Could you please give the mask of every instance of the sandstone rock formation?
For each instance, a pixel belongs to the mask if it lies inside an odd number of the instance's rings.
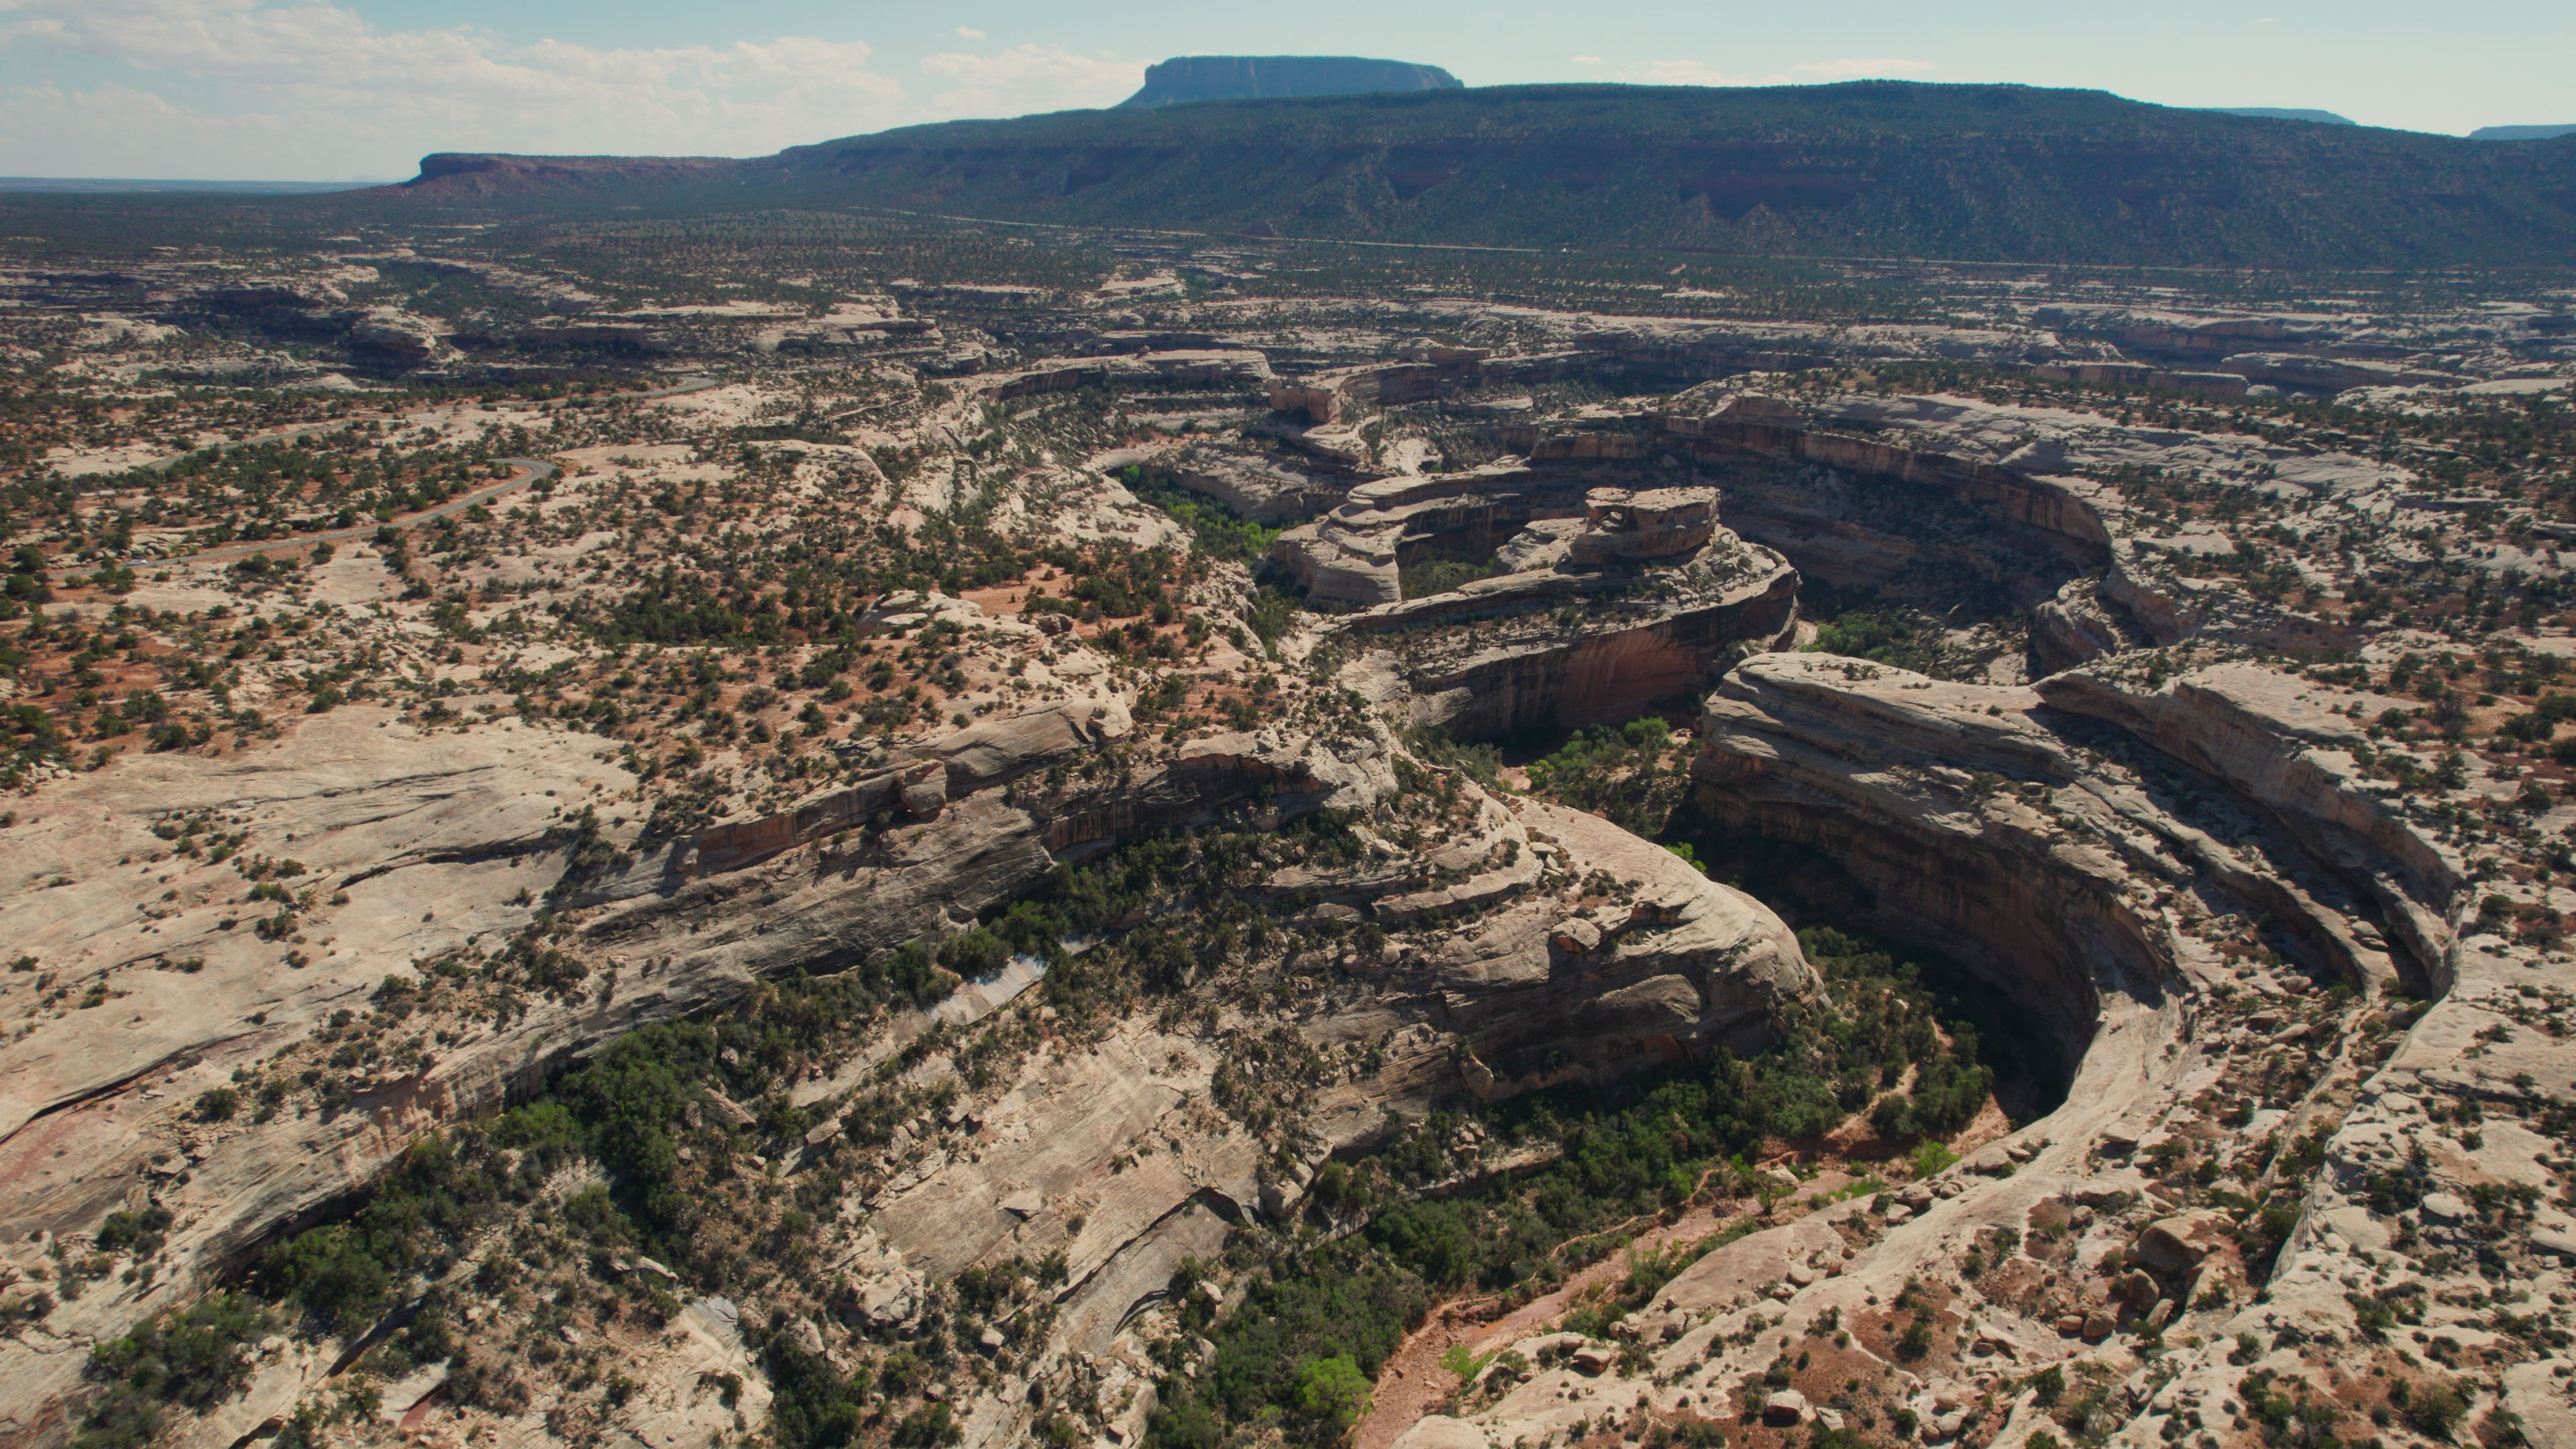
[[[182,257],[10,268],[1,366],[28,399],[0,657],[7,970],[0,979],[0,1439],[58,1445],[120,1401],[119,1337],[238,1293],[263,1316],[201,1396],[154,1399],[162,1444],[619,1441],[672,1449],[800,1433],[820,1405],[908,1443],[1138,1443],[1305,1262],[1359,1263],[1459,1201],[1562,1207],[1592,1113],[1786,1059],[1878,941],[1957,964],[2004,1084],[1931,1142],[1877,1114],[1923,1078],[1833,1078],[1817,1132],[1691,1148],[1632,1220],[1555,1227],[1492,1277],[1387,1274],[1430,1310],[1379,1374],[1366,1445],[1641,1441],[2189,1444],[2566,1439],[2568,1295],[2570,797],[2563,298],[2250,307],[2155,289],[1941,272],[1942,302],[1871,322],[1909,281],[1857,263],[1832,315],[1781,317],[1683,263],[1598,288],[1510,259],[1529,301],[1446,281],[1379,295],[1252,240],[1121,233],[1023,278],[871,217],[760,297],[647,296],[545,249],[499,262],[452,234],[233,269]],[[491,1214],[398,1266],[346,1321],[260,1266],[277,1244],[334,1245],[447,1150],[499,1170]],[[507,1107],[566,1113],[629,1043],[674,1074],[661,1179],[594,1143],[494,1146]],[[1578,767],[1680,788],[1666,719],[1688,712],[1690,801],[1666,847],[1561,804]],[[433,184],[507,195],[545,168],[467,157]],[[1227,1422],[1239,1439],[1323,1434],[1284,1397]],[[456,312],[466,286],[555,316],[514,322]],[[453,385],[388,401],[328,367]],[[1525,767],[1531,735],[1629,721]],[[687,1197],[683,1227],[643,1215],[642,1180]],[[1228,513],[1283,530],[1266,575]],[[486,495],[522,455],[552,460],[544,485]]]
[[[2550,1172],[2544,1138],[2501,1124],[2486,1142],[2435,1142],[2426,1121],[2451,1110],[2526,1113],[2576,1082],[2576,1057],[2536,1040],[2497,1064],[2435,1064],[2543,961],[2463,930],[2460,860],[2362,788],[2336,693],[2260,667],[2217,666],[2149,690],[2094,670],[2058,676],[2037,691],[1939,683],[1864,662],[1809,655],[1750,659],[1710,700],[1698,776],[1704,805],[1735,826],[1814,847],[1849,872],[1881,918],[1933,932],[2038,1010],[2046,1047],[2074,1077],[2065,1106],[1914,1189],[1815,1209],[1704,1254],[1618,1330],[1644,1347],[1654,1376],[1616,1384],[1536,1339],[1513,1345],[1535,1371],[1400,1442],[1510,1442],[1641,1409],[1660,1422],[1793,1417],[1757,1387],[1798,1355],[1796,1416],[1909,1413],[1936,1443],[1968,1432],[1995,1443],[2053,1430],[2054,1393],[2031,1393],[2034,1373],[2102,1385],[2120,1406],[2102,1425],[2113,1443],[2164,1443],[2236,1414],[2249,1371],[2320,1394],[2378,1377],[2438,1387],[2450,1359],[2427,1363],[2370,1317],[2375,1305],[2419,1294],[2452,1341],[2490,1342],[2472,1305],[2493,1290],[2541,1298],[2563,1275],[2554,1242],[2499,1197]],[[2173,1164],[2201,1156],[2306,1200],[2276,1264],[2260,1261],[2241,1214],[2180,1209]],[[2543,1443],[2567,1412],[2539,1375],[2510,1374],[2498,1402]],[[2403,981],[2440,999],[2409,1031],[2376,1004]],[[2255,1082],[2282,1078],[2293,1084],[2238,1132],[2219,1125]],[[2271,964],[2225,950],[2229,920],[2265,925]],[[2420,1252],[2432,1242],[2488,1244],[2488,1291],[2460,1256]],[[2394,1157],[2428,1147],[2402,1197],[2387,1196]],[[1913,1347],[1895,1340],[1906,1311],[1934,1330]],[[1956,1266],[1961,1250],[1998,1254],[1983,1276]]]
[[[1592,489],[1585,498],[1586,527],[1569,540],[1568,562],[1578,567],[1630,564],[1689,555],[1711,542],[1717,498],[1714,490],[1693,488],[1631,489]]]
[[[1438,727],[1460,738],[1487,738],[1533,728],[1569,728],[1632,718],[1650,704],[1687,694],[1729,653],[1776,640],[1792,620],[1798,575],[1774,553],[1715,528],[1703,548],[1643,580],[1575,568],[1571,562],[1529,569],[1462,585],[1453,591],[1363,611],[1342,624],[1340,634],[1377,652],[1388,683],[1370,691],[1416,726]],[[1575,531],[1558,546],[1569,553],[1594,534]]]
[[[168,1273],[135,1289],[91,1293],[8,1346],[18,1403],[58,1408],[80,1379],[83,1342],[191,1294],[269,1233],[350,1192],[423,1131],[497,1105],[505,1093],[619,1033],[720,1005],[777,971],[837,969],[1006,900],[1059,860],[1124,837],[1202,820],[1259,789],[1276,810],[1367,809],[1392,790],[1383,738],[1349,749],[1271,734],[1200,739],[1148,776],[1038,797],[1014,788],[1125,733],[1125,717],[1059,709],[960,730],[878,776],[778,817],[715,826],[588,882],[582,937],[608,966],[597,1000],[553,1002],[370,1080],[343,1109],[261,1123],[182,1124],[169,1111],[344,1004],[366,1006],[398,941],[420,958],[524,921],[528,907],[493,912],[475,874],[548,883],[538,864],[561,862],[551,790],[570,798],[623,782],[552,735],[478,751],[417,782],[411,808],[379,781],[340,807],[332,779],[374,778],[368,751],[410,752],[414,738],[344,712],[296,742],[305,766],[188,780],[169,810],[217,800],[248,832],[238,849],[292,847],[348,893],[300,987],[278,999],[266,955],[217,903],[79,943],[114,916],[45,881],[56,874],[123,889],[103,851],[140,851],[150,835],[85,830],[77,792],[28,828],[62,854],[23,889],[59,924],[24,939],[71,968],[47,979],[112,1004],[139,991],[183,991],[193,1010],[114,1014],[86,1002],[11,1048],[19,1107],[1,1158],[19,1206],[11,1234],[47,1236],[147,1202],[174,1214]],[[1386,1065],[1327,1098],[1311,1128],[1326,1147],[1374,1142],[1396,1118],[1460,1092],[1510,1093],[1534,1079],[1623,1072],[1639,1054],[1758,1046],[1772,1008],[1813,988],[1795,941],[1769,910],[1590,816],[1474,797],[1473,828],[1436,855],[1278,878],[1270,887],[1400,928],[1422,916],[1483,910],[1477,930],[1437,933],[1364,969],[1386,973],[1383,990],[1303,1029],[1327,1049],[1410,1024]],[[1063,1064],[1040,1059],[979,1114],[972,1161],[932,1154],[870,1196],[872,1222],[842,1265],[888,1325],[907,1320],[921,1283],[997,1257],[1067,1252],[1072,1272],[1046,1362],[1102,1354],[1183,1257],[1214,1254],[1230,1222],[1262,1210],[1265,1148],[1228,1121],[1181,1109],[1214,1066],[1185,1041],[1145,1035]],[[250,1397],[203,1433],[296,1398],[327,1375],[309,1358],[264,1364]],[[1178,1143],[1171,1170],[1118,1176],[1105,1164],[1145,1139]],[[1026,1393],[1012,1387],[973,1408],[992,1434],[1026,1420]],[[630,1424],[695,1413],[685,1397],[636,1405]],[[740,1360],[739,1340],[714,1333],[664,1379],[711,1353]],[[368,911],[370,896],[431,907],[418,922]],[[1620,880],[1624,899],[1605,906],[1581,898],[1597,879]],[[119,799],[134,783],[108,773],[83,784]]]
[[[1349,489],[1349,480],[1305,468],[1275,455],[1193,445],[1147,456],[1143,465],[1185,489],[1211,497],[1238,515],[1267,525],[1304,519],[1340,503]]]

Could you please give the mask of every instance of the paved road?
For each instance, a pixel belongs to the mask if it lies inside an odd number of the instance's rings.
[[[464,511],[478,503],[489,502],[557,473],[557,465],[537,459],[506,458],[495,461],[517,465],[520,471],[512,477],[479,490],[463,494],[436,507],[381,525],[371,522],[357,526],[291,535],[247,544],[231,545],[173,557],[167,562],[220,562],[264,553],[283,554],[321,542],[338,542],[372,538],[380,525],[405,530]]]

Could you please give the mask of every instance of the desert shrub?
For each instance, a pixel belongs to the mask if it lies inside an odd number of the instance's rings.
[[[74,1442],[78,1449],[138,1449],[157,1435],[165,1406],[203,1410],[229,1399],[249,1377],[250,1361],[244,1347],[266,1329],[266,1313],[244,1294],[219,1292],[180,1312],[164,1315],[120,1338],[94,1347],[86,1371],[105,1385]]]
[[[1718,1054],[1703,1064],[1645,1076],[1615,1087],[1564,1086],[1531,1093],[1488,1109],[1483,1127],[1492,1142],[1552,1141],[1562,1153],[1553,1164],[1516,1181],[1427,1200],[1404,1194],[1457,1172],[1447,1145],[1459,1122],[1442,1112],[1398,1137],[1365,1165],[1330,1164],[1317,1176],[1310,1200],[1330,1216],[1366,1201],[1373,1209],[1364,1229],[1326,1248],[1280,1253],[1224,1321],[1207,1330],[1218,1349],[1214,1364],[1199,1380],[1171,1379],[1150,1440],[1161,1449],[1201,1449],[1235,1428],[1276,1416],[1315,1428],[1298,1375],[1309,1365],[1341,1355],[1369,1377],[1433,1301],[1458,1290],[1508,1293],[1617,1246],[1604,1229],[1661,1213],[1694,1197],[1705,1175],[1729,1186],[1740,1181],[1736,1166],[1769,1139],[1820,1135],[1848,1115],[1837,1088],[1846,1068],[1859,1068],[1871,1082],[1950,1057],[1972,1060],[1978,1038],[1902,962],[1867,940],[1829,930],[1803,937],[1829,985],[1819,1009],[1784,1019],[1782,1042],[1750,1060]],[[1579,1311],[1607,1321],[1646,1302],[1714,1240],[1636,1259],[1609,1295]],[[1933,1328],[1915,1330],[1925,1353],[1932,1347]]]
[[[845,1377],[822,1358],[801,1351],[779,1334],[771,1334],[763,1346],[762,1362],[771,1388],[770,1433],[780,1449],[837,1449],[860,1441],[867,1416],[870,1379],[866,1369]]]
[[[1618,727],[1588,726],[1567,739],[1557,750],[1527,766],[1532,789],[1570,807],[1598,814],[1648,838],[1662,834],[1688,790],[1688,751],[1676,748],[1669,728],[1659,717],[1643,716]]]

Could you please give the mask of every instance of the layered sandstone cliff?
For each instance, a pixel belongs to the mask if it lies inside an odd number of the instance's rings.
[[[2572,1419],[2530,1337],[2480,1307],[2502,1301],[2543,1310],[2566,1291],[2566,1223],[2525,1189],[2555,1182],[2554,1148],[2530,1126],[2576,1082],[2576,1054],[2506,1019],[2552,954],[2468,928],[2458,858],[2352,773],[2343,695],[2274,670],[2227,664],[2149,688],[2100,674],[2062,675],[2037,691],[1947,684],[1861,661],[1775,654],[1748,661],[1709,701],[1698,777],[1703,806],[1734,828],[1812,847],[1853,876],[1888,930],[1941,940],[2028,1004],[2074,1078],[2064,1105],[1950,1169],[1904,1189],[1842,1201],[1830,1174],[1770,1216],[1771,1227],[1707,1251],[1591,1349],[1578,1335],[1491,1337],[1527,1368],[1476,1386],[1399,1439],[1412,1448],[1534,1439],[1600,1423],[1860,1427],[1900,1420],[1929,1442],[2014,1444],[2067,1429],[2058,1383],[2106,1396],[2088,1432],[2138,1445],[2255,1433],[2250,1393],[2405,1404],[2487,1360],[2495,1389],[2460,1408],[2508,1414],[2533,1443],[2560,1443]],[[2248,1194],[2300,1204],[2283,1241],[2252,1219]],[[2245,1191],[2196,1190],[2187,1168],[2199,1161]],[[2426,1326],[2409,1337],[2375,1315],[2387,1304]],[[2472,1038],[2492,1043],[2495,1061],[2459,1055]],[[2440,1126],[2486,1115],[2484,1133]]]

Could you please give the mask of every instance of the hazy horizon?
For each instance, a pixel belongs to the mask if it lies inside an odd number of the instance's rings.
[[[1126,4],[1079,16],[1020,0],[921,12],[792,0],[751,0],[720,13],[663,3],[370,0],[0,0],[0,179],[358,182],[404,179],[427,152],[744,155],[914,123],[1115,105],[1138,86],[1147,65],[1180,54],[1358,54],[1441,65],[1471,86],[1590,81],[1737,86],[1883,78],[2098,89],[2158,105],[2326,110],[2363,124],[2457,136],[2485,126],[2576,123],[2576,98],[2557,59],[2576,50],[2576,9],[2510,0],[2450,7],[2437,17],[2389,4],[2177,4],[2150,16],[2099,13],[2031,15],[2020,6],[1964,4],[1940,12],[1865,0],[1824,19],[1750,7],[1633,3],[1579,14],[1528,3],[1420,4],[1398,10],[1318,0],[1293,47],[1259,19],[1168,3]]]

